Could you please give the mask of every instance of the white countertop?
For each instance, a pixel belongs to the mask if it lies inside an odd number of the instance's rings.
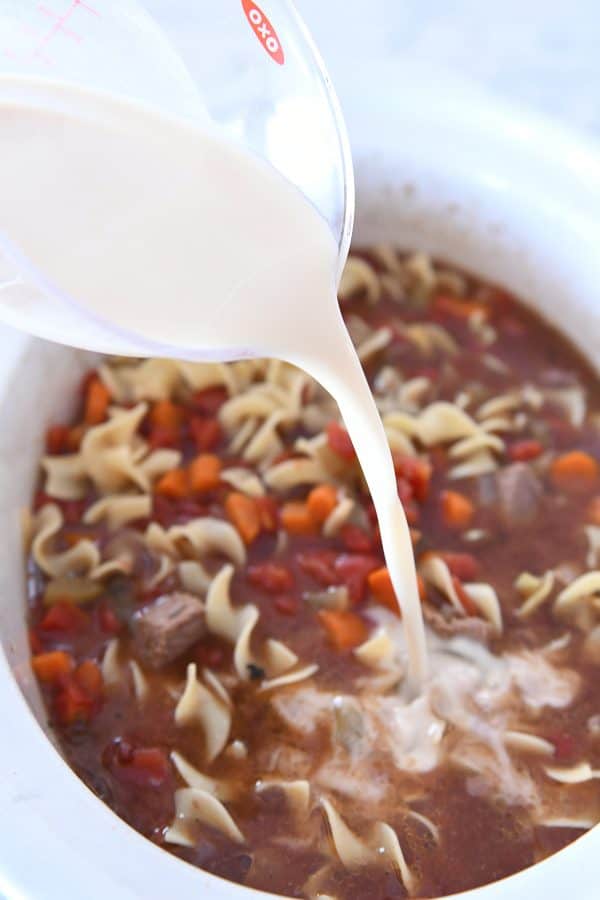
[[[382,57],[430,63],[444,78],[444,70],[473,81],[506,99],[524,104],[577,128],[585,129],[600,139],[600,3],[596,0],[398,0],[296,0],[297,6],[309,25],[334,78],[341,77],[345,63],[341,60],[340,47],[346,60],[354,60],[355,64]],[[397,90],[409,90],[411,86],[399,85]]]

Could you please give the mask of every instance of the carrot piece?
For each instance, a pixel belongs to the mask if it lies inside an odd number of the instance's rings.
[[[422,602],[426,601],[428,594],[426,585],[424,580],[422,576],[417,572],[417,581],[419,597]]]
[[[595,525],[600,526],[600,495],[594,498],[593,498],[588,507],[587,514],[587,521]]]
[[[335,508],[337,504],[337,490],[331,485],[327,484],[323,484],[312,489],[308,497],[307,502],[308,509],[314,520],[320,524],[324,522]]]
[[[201,454],[194,459],[190,464],[188,468],[189,481],[192,490],[198,492],[207,492],[216,489],[219,484],[222,467],[222,463],[218,456],[211,454]]]
[[[473,518],[475,510],[473,503],[467,497],[455,491],[447,490],[442,492],[441,497],[441,511],[444,524],[449,528],[459,530],[468,527]]]
[[[550,476],[553,483],[556,487],[568,493],[583,493],[594,488],[600,474],[600,467],[597,461],[588,453],[575,450],[562,455],[556,458],[550,468]]]
[[[334,610],[320,610],[318,614],[319,620],[324,627],[331,643],[339,650],[344,650],[354,648],[366,640],[368,633],[368,628],[364,621],[355,613],[346,611]]]
[[[189,491],[189,484],[188,475],[185,470],[177,468],[166,472],[159,480],[155,486],[155,492],[160,495],[173,499],[182,499],[188,495]]]
[[[111,398],[109,390],[97,376],[91,378],[87,387],[85,405],[84,420],[87,425],[97,425],[103,422],[106,418],[108,408]]]
[[[232,492],[227,497],[225,503],[225,510],[229,519],[238,531],[244,542],[248,545],[252,543],[258,536],[261,530],[261,525],[260,512],[253,499],[239,492]]]
[[[312,535],[316,533],[318,529],[318,524],[311,512],[307,503],[299,501],[289,501],[282,506],[281,513],[281,523],[284,530],[293,535]]]
[[[92,698],[97,698],[101,696],[103,688],[103,680],[101,671],[97,663],[92,660],[88,659],[79,664],[74,673],[74,678],[78,685]]]
[[[32,667],[34,672],[39,680],[45,683],[56,683],[62,678],[68,675],[73,668],[74,662],[71,655],[63,651],[52,651],[39,654],[32,658]]]
[[[378,603],[386,607],[400,617],[401,613],[389,572],[387,568],[384,566],[370,573],[367,579],[369,588],[372,594]]]
[[[179,428],[183,420],[183,410],[177,405],[169,400],[161,400],[154,403],[149,415],[149,420],[154,428],[169,430],[175,430]]]

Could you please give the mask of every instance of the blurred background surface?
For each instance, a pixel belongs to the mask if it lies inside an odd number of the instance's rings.
[[[443,79],[446,75],[471,81],[505,99],[523,104],[590,133],[600,140],[600,0],[397,0],[296,0],[297,5],[312,31],[334,79],[342,76],[346,66],[354,64],[368,65],[369,60],[387,58],[418,62],[428,66]],[[407,90],[410,86],[398,84],[398,90]]]

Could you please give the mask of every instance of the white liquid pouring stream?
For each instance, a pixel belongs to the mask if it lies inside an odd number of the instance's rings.
[[[342,320],[335,295],[336,249],[326,224],[300,194],[271,169],[215,136],[127,103],[65,87],[27,81],[28,102],[0,101],[0,196],[2,200],[0,231],[63,296],[72,298],[91,314],[90,325],[109,322],[122,333],[147,338],[151,353],[195,359],[232,359],[247,356],[275,356],[296,364],[314,376],[336,398],[365,475],[378,516],[385,557],[402,610],[413,687],[422,686],[427,674],[426,642],[409,531],[398,496],[391,454],[373,397]],[[39,299],[26,311],[32,321],[49,314]],[[11,303],[10,293],[0,292],[0,302]]]

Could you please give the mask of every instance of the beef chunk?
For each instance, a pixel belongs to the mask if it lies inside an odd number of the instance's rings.
[[[530,524],[535,518],[538,512],[543,491],[542,485],[529,464],[520,462],[516,462],[498,471],[496,476],[498,496],[498,509],[504,524],[511,528]]]
[[[204,635],[206,630],[203,604],[193,595],[181,592],[174,592],[160,597],[148,606],[135,614],[131,623],[135,653],[143,664],[152,669],[158,669],[173,661]]]
[[[489,643],[492,635],[492,627],[490,623],[478,617],[462,617],[456,614],[453,610],[449,610],[447,616],[440,610],[433,607],[428,602],[422,606],[425,620],[437,634],[444,638],[450,638],[458,636],[466,637],[484,644]]]

